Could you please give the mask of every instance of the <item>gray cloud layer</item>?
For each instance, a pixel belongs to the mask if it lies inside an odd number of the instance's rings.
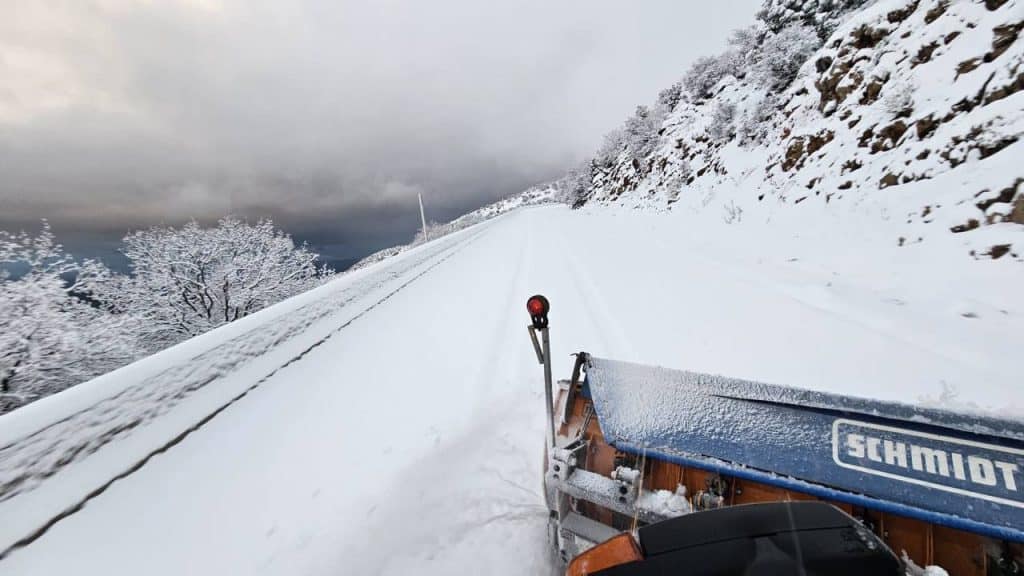
[[[591,1],[484,2],[477,0],[296,1],[273,3],[227,0],[154,1],[122,0],[52,2],[3,0],[0,29],[0,227],[50,217],[58,230],[100,233],[195,217],[206,220],[229,212],[251,217],[272,216],[292,232],[324,242],[364,247],[407,238],[416,225],[415,194],[421,191],[438,221],[560,173],[586,155],[636,104],[648,102],[696,57],[720,51],[729,30],[752,21],[759,0],[633,2]]]

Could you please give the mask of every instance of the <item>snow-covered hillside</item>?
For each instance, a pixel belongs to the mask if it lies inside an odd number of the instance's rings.
[[[636,117],[625,125],[626,136],[610,161],[595,160],[586,172],[578,201],[708,212],[731,221],[770,219],[781,210],[800,211],[819,203],[838,213],[870,211],[876,219],[902,222],[890,239],[894,246],[904,246],[954,234],[959,237],[955,254],[1024,260],[1024,173],[1018,161],[1024,154],[1024,43],[1018,39],[1024,26],[1024,9],[1019,0],[881,0],[846,15],[839,8],[815,13],[817,2],[769,1],[760,24],[733,39],[734,51],[711,60],[673,93],[667,90],[649,115],[657,116],[659,106],[667,109],[655,142],[648,143],[634,135]],[[793,44],[813,38],[815,28],[792,28],[810,13],[812,22],[841,22],[808,58]],[[788,77],[777,59],[807,58],[787,88],[780,91],[777,82]]]

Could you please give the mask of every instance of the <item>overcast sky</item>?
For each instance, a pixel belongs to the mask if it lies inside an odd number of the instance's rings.
[[[659,90],[673,83],[696,57],[720,52],[730,30],[751,23],[760,0],[573,1],[393,0],[376,1],[136,0],[0,0],[0,228],[26,227],[46,216],[69,245],[119,238],[127,229],[231,213],[250,218],[271,216],[288,231],[338,254],[357,253],[410,238],[418,223],[416,192],[423,192],[430,218],[441,221],[564,172],[598,146],[601,135],[622,122],[637,104],[652,102]]]

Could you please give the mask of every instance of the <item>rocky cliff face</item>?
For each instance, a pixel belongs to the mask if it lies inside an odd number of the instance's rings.
[[[575,175],[576,204],[611,203],[666,209],[718,210],[727,221],[772,205],[772,210],[817,203],[839,210],[872,208],[882,218],[906,221],[894,245],[926,241],[936,234],[963,234],[965,252],[980,258],[1024,259],[1024,58],[1024,7],[1019,0],[881,0],[875,3],[768,0],[756,27],[735,34],[732,52],[699,62],[680,84],[663,93],[654,107],[637,111],[661,123],[647,141],[633,117],[619,133],[613,134],[597,157]]]

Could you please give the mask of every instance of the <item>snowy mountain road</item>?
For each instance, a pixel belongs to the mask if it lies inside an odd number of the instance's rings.
[[[546,511],[540,489],[544,419],[542,375],[527,336],[526,297],[537,292],[549,297],[555,377],[567,377],[575,352],[909,403],[1021,414],[1013,336],[1024,329],[1013,291],[1024,279],[1020,270],[987,262],[937,260],[928,246],[900,251],[875,249],[854,222],[822,221],[822,236],[797,238],[781,227],[684,224],[676,214],[543,207],[522,209],[401,254],[108,375],[0,418],[0,546],[7,551],[0,574],[462,574],[544,574],[552,571],[546,545]],[[829,239],[842,236],[874,257],[840,253]],[[954,286],[943,280],[951,273],[963,280]],[[968,319],[958,312],[969,305],[976,316]]]

